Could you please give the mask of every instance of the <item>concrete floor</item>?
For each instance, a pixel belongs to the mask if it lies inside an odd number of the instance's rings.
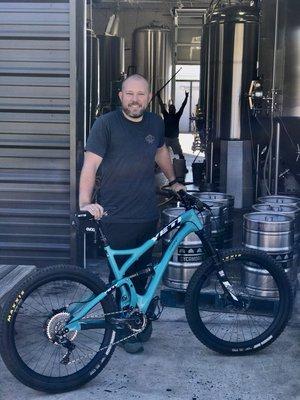
[[[141,399],[145,400],[184,399],[191,400],[195,399],[218,400],[295,400],[300,398],[300,298],[299,293],[293,317],[283,334],[269,347],[254,355],[245,357],[231,357],[223,356],[210,350],[200,343],[192,334],[186,321],[183,309],[177,309],[167,308],[159,321],[155,322],[153,335],[150,341],[146,343],[144,352],[136,355],[129,355],[121,349],[117,348],[111,360],[103,372],[88,384],[76,391],[58,395],[49,395],[34,391],[18,382],[9,372],[0,359],[0,400],[46,399],[45,398],[64,400],[89,399],[113,400]]]

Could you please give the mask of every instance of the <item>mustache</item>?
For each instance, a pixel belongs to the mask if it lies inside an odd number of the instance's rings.
[[[129,103],[128,106],[135,106],[136,105],[141,107],[141,104],[137,102],[131,102],[133,103]]]

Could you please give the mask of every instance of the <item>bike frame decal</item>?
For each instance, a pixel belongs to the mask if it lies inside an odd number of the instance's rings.
[[[189,233],[200,231],[203,227],[203,223],[198,217],[195,211],[193,209],[186,211],[158,232],[158,234],[137,248],[125,250],[115,250],[108,246],[104,247],[111,268],[116,278],[108,289],[84,304],[84,306],[80,303],[78,307],[72,308],[73,319],[66,325],[66,329],[71,330],[81,330],[80,321],[92,308],[106,297],[110,293],[115,289],[120,288],[122,296],[121,306],[138,307],[141,312],[145,313],[153,297],[171,258],[175,250],[183,240]],[[132,264],[136,261],[160,239],[169,232],[179,226],[181,226],[170,242],[169,245],[159,263],[154,266],[154,273],[150,279],[146,293],[142,295],[137,294],[135,288],[131,279],[125,276],[126,271],[130,268]],[[128,255],[129,257],[119,269],[114,257],[119,255]]]

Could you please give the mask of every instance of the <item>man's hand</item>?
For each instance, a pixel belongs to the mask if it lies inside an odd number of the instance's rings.
[[[87,211],[91,213],[94,217],[96,220],[101,219],[104,214],[105,216],[105,213],[103,207],[97,203],[90,203],[92,204],[87,204],[83,206],[80,207],[80,210],[83,211]]]
[[[177,182],[172,185],[170,187],[172,191],[177,192],[181,190],[187,191],[185,190],[187,190],[185,185],[184,187],[184,185]]]

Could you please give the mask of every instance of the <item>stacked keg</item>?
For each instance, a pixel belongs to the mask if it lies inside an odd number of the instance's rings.
[[[295,233],[295,220],[297,229],[299,226],[299,211],[297,207],[297,203],[299,199],[286,196],[267,196],[258,199],[260,203],[253,206],[254,213],[244,214],[243,235],[243,240],[245,247],[264,251],[274,258],[277,263],[284,269],[291,280],[292,284],[296,282],[296,261],[297,257],[294,257],[294,240],[298,241],[298,232]],[[244,283],[250,293],[259,297],[269,296],[276,297],[277,293],[274,285],[273,280],[266,270],[258,269],[253,265],[248,264],[244,266]]]
[[[205,256],[202,243],[195,233],[191,233],[184,238],[174,253],[170,261],[167,269],[164,275],[163,281],[166,286],[179,291],[183,291],[187,289],[188,283],[196,269],[200,267],[206,256]],[[163,209],[162,216],[162,226],[166,225],[183,213],[185,209],[181,207]],[[210,236],[211,229],[210,216],[208,212],[204,210],[201,214],[205,232]],[[167,234],[163,240],[163,251],[165,251],[174,235],[176,234],[179,228],[177,228]]]
[[[277,263],[284,269],[291,279],[293,272],[293,256],[294,234],[294,222],[291,217],[279,214],[271,213],[255,212],[244,215],[243,234],[243,241],[246,248],[256,249],[264,251],[274,258]],[[256,264],[245,264],[244,269],[244,284],[251,295],[261,297],[277,297],[277,291],[272,278],[266,270],[256,268]]]
[[[211,242],[213,246],[217,249],[221,249],[224,247],[225,233],[225,223],[227,215],[227,206],[223,203],[215,202],[207,200],[204,202],[210,207],[211,211],[210,215],[211,229]]]
[[[233,233],[233,216],[234,200],[234,196],[225,193],[213,192],[201,192],[193,194],[201,200],[206,203],[211,202],[220,203],[224,205],[224,211],[223,209],[224,215],[224,248],[228,248],[232,247]]]
[[[294,247],[293,252],[294,266],[293,271],[291,275],[292,284],[295,285],[297,281],[297,274],[300,270],[300,198],[287,196],[277,196],[266,196],[258,198],[259,204],[253,205],[253,210],[260,212],[268,212],[285,215],[291,217],[294,221]]]

